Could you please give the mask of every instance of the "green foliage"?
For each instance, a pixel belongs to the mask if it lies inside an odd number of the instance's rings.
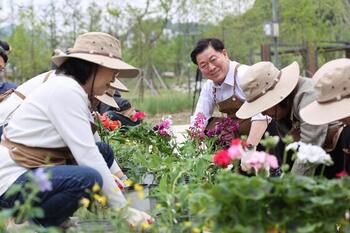
[[[242,233],[275,231],[276,232],[336,232],[336,224],[340,224],[344,228],[349,229],[349,224],[345,219],[345,214],[349,209],[348,201],[350,197],[349,187],[350,183],[350,179],[330,180],[319,178],[302,177],[290,175],[286,175],[281,178],[271,178],[267,180],[260,177],[248,177],[230,173],[223,173],[217,179],[217,183],[211,186],[204,186],[197,191],[200,193],[205,193],[209,194],[209,201],[203,202],[199,200],[193,200],[192,207],[195,216],[201,216],[204,218],[210,218],[214,225],[213,232],[238,232]],[[201,208],[206,208],[206,211],[201,213]]]

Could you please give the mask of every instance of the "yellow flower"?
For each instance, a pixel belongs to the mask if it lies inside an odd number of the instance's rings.
[[[86,208],[88,208],[90,203],[90,200],[86,198],[82,198],[80,201],[80,205],[81,204]]]
[[[181,203],[177,202],[176,204],[175,202],[175,206],[176,208],[180,208],[181,207]]]
[[[107,198],[103,195],[94,194],[93,196],[95,200],[101,204],[103,206],[105,206],[107,203]]]
[[[124,184],[128,186],[131,186],[133,183],[133,181],[129,179],[128,179],[124,181]]]
[[[200,228],[196,227],[195,227],[193,228],[192,229],[192,233],[201,233],[201,232]]]
[[[162,208],[162,205],[160,204],[156,204],[156,209],[158,209]]]
[[[98,183],[95,183],[92,188],[92,190],[95,194],[96,193],[100,191],[100,187]]]
[[[138,191],[137,194],[139,199],[142,199],[140,200],[144,199],[144,192],[142,191]]]
[[[190,227],[192,224],[192,222],[190,221],[184,221],[185,228],[186,227]]]
[[[143,190],[143,186],[139,184],[135,184],[134,187],[135,191],[142,191]]]
[[[145,230],[149,229],[151,227],[150,224],[149,224],[146,222],[145,221],[142,225],[142,229]]]

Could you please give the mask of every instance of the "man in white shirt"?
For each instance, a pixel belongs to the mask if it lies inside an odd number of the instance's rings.
[[[253,145],[257,145],[267,128],[270,118],[261,114],[255,115],[250,121],[240,121],[235,115],[236,112],[245,100],[245,96],[239,85],[241,79],[249,66],[240,64],[229,59],[227,52],[222,41],[215,38],[207,38],[198,41],[196,46],[192,52],[191,55],[192,62],[198,66],[198,68],[206,78],[208,78],[201,91],[197,104],[194,116],[192,116],[191,121],[193,123],[197,114],[200,113],[204,114],[207,120],[207,127],[210,126],[210,120],[217,104],[219,111],[236,120],[240,123],[239,135],[248,135],[247,142]]]

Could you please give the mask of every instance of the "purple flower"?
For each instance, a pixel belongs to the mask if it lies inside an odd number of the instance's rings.
[[[51,191],[52,189],[52,184],[50,180],[49,179],[49,175],[46,173],[45,172],[43,168],[39,168],[35,170],[33,174],[33,180],[38,186],[41,192],[47,191]]]

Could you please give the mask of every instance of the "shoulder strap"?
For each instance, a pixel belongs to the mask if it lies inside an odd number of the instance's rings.
[[[49,77],[54,71],[55,70],[50,70],[50,72],[49,70],[43,80],[43,83],[47,81]]]
[[[12,88],[8,90],[7,91],[0,95],[0,102],[1,102],[14,92],[14,89]]]
[[[235,96],[236,84],[236,80],[239,66],[242,64],[238,63],[235,67],[234,71],[233,86],[233,93]]]

